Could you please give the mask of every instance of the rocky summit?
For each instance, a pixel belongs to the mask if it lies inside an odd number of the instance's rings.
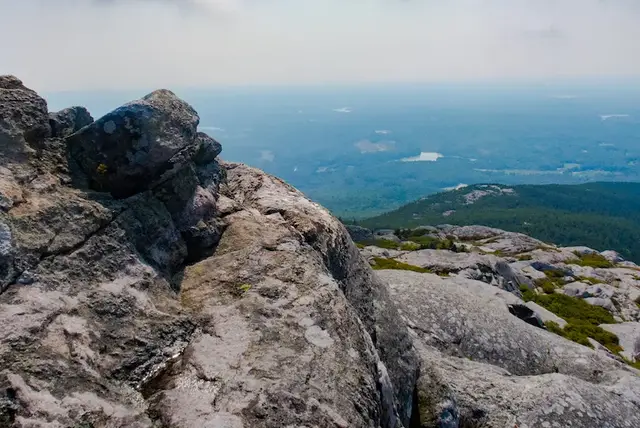
[[[13,76],[2,76],[0,88],[0,427],[38,428],[165,427],[169,428],[330,427],[412,428],[425,427],[640,427],[640,336],[640,268],[611,252],[599,253],[587,248],[559,248],[522,235],[481,227],[443,227],[378,232],[352,227],[355,241],[368,241],[358,248],[341,222],[283,181],[248,166],[221,161],[221,144],[198,130],[198,112],[170,91],[159,89],[96,120],[81,106],[50,114],[45,101]]]

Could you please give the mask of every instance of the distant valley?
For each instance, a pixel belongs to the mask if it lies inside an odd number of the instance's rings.
[[[558,82],[554,84],[482,84],[396,85],[284,88],[176,89],[177,93],[196,107],[200,115],[200,128],[225,144],[224,159],[249,164],[281,177],[336,214],[348,218],[363,218],[381,214],[422,197],[464,184],[484,183],[527,184],[576,184],[594,181],[640,181],[640,84],[636,82]],[[51,110],[71,105],[85,105],[96,117],[135,97],[137,93],[70,93],[49,95]]]
[[[357,222],[362,226],[370,228],[412,228],[424,225],[452,224],[457,225],[484,225],[515,232],[521,232],[541,240],[567,246],[586,246],[601,250],[614,249],[629,260],[640,261],[640,183],[597,182],[580,185],[520,185],[512,186],[489,184],[474,185],[432,195],[385,214]]]

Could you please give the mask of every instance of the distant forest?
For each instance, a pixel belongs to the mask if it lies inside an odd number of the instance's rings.
[[[435,194],[385,214],[357,222],[361,226],[372,228],[409,228],[425,225],[452,224],[459,225],[483,225],[526,234],[546,242],[566,246],[583,245],[599,250],[615,250],[628,260],[640,263],[640,183],[625,183],[599,182],[580,185],[521,185],[513,186],[495,185],[502,188],[513,189],[514,193],[495,192],[469,204],[465,198],[470,192],[491,189],[488,185],[474,185],[459,190]]]

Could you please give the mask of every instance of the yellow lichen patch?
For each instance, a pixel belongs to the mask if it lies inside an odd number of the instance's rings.
[[[102,174],[106,174],[108,170],[107,164],[101,163],[97,166],[96,171],[97,173]]]

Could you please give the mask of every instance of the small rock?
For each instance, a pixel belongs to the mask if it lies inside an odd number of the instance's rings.
[[[372,240],[374,237],[373,232],[369,229],[360,226],[354,225],[345,225],[348,232],[354,242],[363,242]]]
[[[198,131],[197,138],[199,145],[199,149],[194,159],[197,165],[207,164],[211,162],[221,153],[222,149],[221,144],[207,134]]]
[[[530,302],[526,302],[526,306],[537,314],[538,317],[544,322],[552,321],[558,324],[560,328],[564,328],[568,323],[563,319],[532,301],[528,301]]]
[[[606,251],[604,251],[600,253],[602,256],[608,260],[613,263],[619,263],[624,261],[624,259],[618,252],[610,250]]]
[[[613,324],[606,324],[600,325],[600,327],[618,336],[620,345],[624,349],[621,353],[624,357],[632,361],[636,360],[640,361],[640,322],[625,322],[627,323]]]
[[[590,288],[589,285],[582,282],[573,282],[563,286],[563,290],[564,294],[573,297],[584,298],[595,297],[587,292]]]
[[[590,298],[583,299],[588,303],[592,305],[601,307],[609,311],[610,312],[615,312],[615,307],[612,302],[611,299],[605,298],[590,297]]]
[[[86,126],[90,125],[94,120],[86,108],[78,106],[67,108],[58,112],[49,114],[49,121],[52,132],[52,137],[59,138],[65,138]]]

